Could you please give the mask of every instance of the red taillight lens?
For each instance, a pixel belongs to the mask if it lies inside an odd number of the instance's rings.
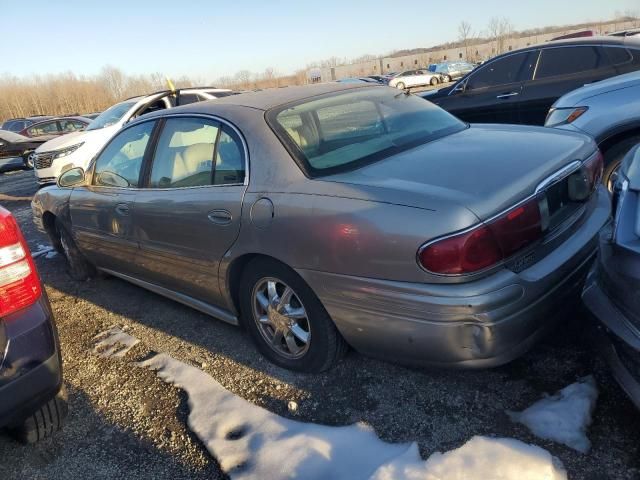
[[[476,272],[492,266],[514,254],[542,237],[543,231],[538,197],[531,200],[507,212],[490,222],[481,224],[477,227],[469,231],[434,242],[422,248],[419,252],[419,260],[422,266],[430,272],[449,275],[464,274]]]
[[[34,303],[41,296],[41,285],[33,261],[26,243],[13,216],[6,210],[0,207],[0,316],[5,316]]]

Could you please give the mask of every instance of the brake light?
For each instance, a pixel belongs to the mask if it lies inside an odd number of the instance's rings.
[[[420,249],[418,255],[420,264],[431,273],[450,275],[468,274],[488,268],[495,265],[543,237],[542,219],[538,196],[508,211],[494,219],[465,232],[430,243]]]
[[[0,206],[0,316],[4,317],[16,311],[33,304],[40,296],[42,292],[39,278],[36,271],[34,263],[25,240],[13,216],[5,209]]]

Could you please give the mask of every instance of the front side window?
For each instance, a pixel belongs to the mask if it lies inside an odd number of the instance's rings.
[[[142,123],[126,129],[116,136],[101,153],[97,159],[93,179],[93,185],[113,187],[138,187],[140,172],[144,156],[155,122]]]
[[[60,125],[61,131],[66,133],[81,130],[85,128],[86,124],[82,122],[75,120],[60,120]]]
[[[529,54],[525,52],[517,54],[510,55],[489,63],[485,66],[481,67],[474,75],[469,78],[466,88],[472,90],[514,83],[520,78],[520,73]]]
[[[94,130],[104,128],[119,122],[122,118],[136,103],[136,101],[126,101],[115,105],[106,110],[93,120],[86,130]]]
[[[563,75],[569,75],[596,69],[601,66],[604,61],[600,56],[596,48],[591,46],[579,46],[575,47],[553,48],[543,49],[541,55],[540,62],[536,72],[536,79],[539,79]]]
[[[361,165],[382,159],[463,129],[467,126],[445,111],[425,100],[415,96],[377,88],[372,88],[343,93],[333,94],[319,99],[307,100],[291,107],[270,110],[267,115],[267,119],[281,139],[311,176],[324,175],[343,170],[356,168]]]

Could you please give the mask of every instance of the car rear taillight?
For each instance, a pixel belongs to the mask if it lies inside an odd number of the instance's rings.
[[[473,273],[494,266],[543,237],[542,216],[540,210],[540,199],[536,196],[524,203],[491,220],[459,234],[444,238],[427,244],[420,249],[418,254],[420,265],[431,273],[449,275],[456,275]]]
[[[0,206],[0,316],[3,317],[32,304],[39,298],[42,292],[39,278],[36,271],[34,263],[24,238],[13,216],[5,209]]]
[[[602,178],[603,172],[603,156],[598,149],[591,157],[584,161],[579,170],[569,176],[568,180],[569,198],[575,201],[583,201],[589,198],[598,185]]]

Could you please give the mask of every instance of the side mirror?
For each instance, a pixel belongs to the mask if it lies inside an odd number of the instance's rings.
[[[453,88],[452,92],[459,93],[464,92],[466,89],[466,82],[461,82],[463,83],[460,83]]]
[[[82,167],[76,167],[68,170],[61,174],[58,178],[57,183],[59,187],[63,188],[67,188],[82,184],[85,178],[85,173]]]

